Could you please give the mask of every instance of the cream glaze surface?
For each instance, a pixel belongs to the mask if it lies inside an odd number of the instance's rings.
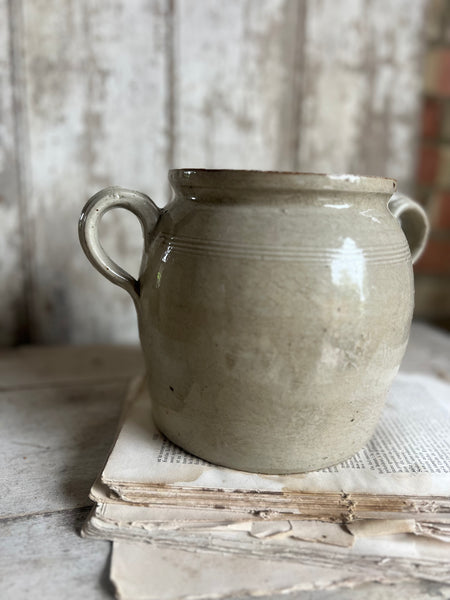
[[[129,291],[135,300],[155,422],[172,441],[206,460],[233,468],[264,473],[304,472],[332,465],[352,455],[368,441],[376,425],[390,385],[397,372],[406,347],[413,310],[413,279],[410,246],[415,259],[421,253],[428,230],[425,212],[409,198],[395,194],[395,180],[347,175],[326,175],[244,171],[182,170],[170,171],[170,181],[175,193],[172,202],[161,211],[144,195],[114,187],[100,192],[87,204],[81,218],[80,237],[89,259],[103,274]],[[104,254],[97,237],[97,224],[103,213],[116,205],[130,209],[141,219],[146,242],[139,281],[135,281]]]

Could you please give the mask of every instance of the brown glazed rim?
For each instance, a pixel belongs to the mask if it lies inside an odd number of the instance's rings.
[[[176,188],[222,188],[238,190],[261,189],[276,190],[289,192],[302,190],[321,191],[338,191],[392,194],[396,189],[396,180],[390,178],[371,176],[362,176],[350,174],[331,174],[271,171],[220,169],[173,169],[169,171],[169,181]]]

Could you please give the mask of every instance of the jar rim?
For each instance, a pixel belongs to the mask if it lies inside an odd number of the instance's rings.
[[[397,183],[395,179],[385,177],[348,174],[332,174],[300,172],[224,169],[183,168],[169,170],[169,181],[174,187],[189,188],[217,188],[239,190],[260,189],[275,190],[288,192],[299,191],[336,191],[392,194],[397,189]]]

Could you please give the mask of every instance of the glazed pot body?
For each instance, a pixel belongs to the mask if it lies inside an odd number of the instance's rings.
[[[190,452],[209,461],[237,469],[267,473],[303,472],[328,466],[351,456],[368,441],[378,420],[386,395],[406,349],[413,308],[413,279],[410,249],[398,221],[387,207],[396,183],[386,179],[241,172],[173,171],[170,178],[175,194],[173,200],[162,212],[148,236],[136,299],[140,336],[146,364],[155,423],[168,438]]]

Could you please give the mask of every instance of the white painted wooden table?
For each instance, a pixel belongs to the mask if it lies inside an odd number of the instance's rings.
[[[88,490],[100,470],[113,440],[121,402],[130,378],[142,370],[142,361],[139,349],[131,347],[24,347],[0,352],[0,528],[0,596],[1,600],[46,599],[63,598],[67,600],[82,598],[95,600],[112,597],[113,592],[108,577],[110,543],[80,539],[78,531],[89,510]],[[411,372],[433,373],[441,378],[450,379],[450,335],[417,323],[413,328],[409,348],[402,368]],[[302,593],[292,597],[310,600],[359,598],[364,599],[402,598],[427,600],[450,597],[450,587],[425,581],[421,582],[405,582],[386,588],[377,584],[364,585],[354,590],[320,591]]]

